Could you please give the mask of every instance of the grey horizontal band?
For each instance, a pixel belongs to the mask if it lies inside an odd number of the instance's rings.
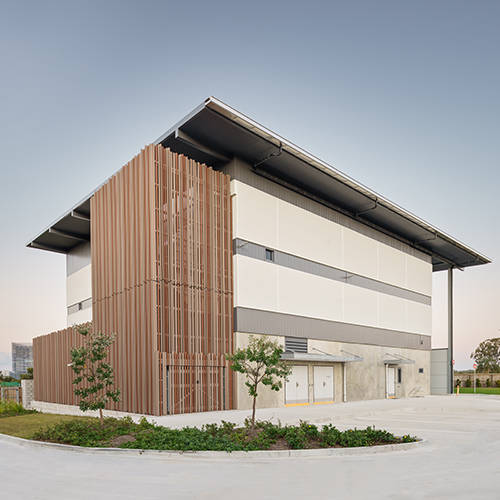
[[[355,286],[383,293],[389,295],[421,303],[427,305],[431,305],[432,300],[429,296],[370,278],[362,276],[343,270],[313,261],[251,242],[237,238],[233,240],[233,253],[260,260],[266,261],[266,248],[274,251],[274,263],[278,265],[314,275],[349,284]]]
[[[390,347],[426,350],[431,350],[431,336],[365,326],[300,316],[263,310],[237,307],[234,310],[234,331],[237,332],[296,337],[303,337],[312,339]]]
[[[78,312],[78,311],[87,309],[91,307],[92,305],[92,298],[89,298],[79,302],[71,305],[67,307],[67,314],[69,315]]]

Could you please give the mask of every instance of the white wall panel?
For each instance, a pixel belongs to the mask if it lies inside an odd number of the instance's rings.
[[[235,286],[234,305],[237,306],[273,311],[277,311],[278,283],[278,266],[270,262],[261,261],[244,256],[238,255],[232,258],[236,262],[235,271]]]
[[[379,293],[379,326],[382,328],[390,329],[394,330],[407,331],[406,310],[406,300],[396,297],[381,293]]]
[[[74,273],[68,276],[66,282],[66,288],[67,292],[66,297],[66,302],[67,306],[80,302],[87,299],[91,298],[92,294],[91,279],[91,265],[87,265]]]
[[[368,277],[378,279],[378,242],[373,239],[347,228],[343,228],[344,254],[344,268],[348,271]]]
[[[321,216],[303,207],[293,204],[239,181],[232,179],[231,184],[232,193],[236,195],[233,199],[233,236],[276,249],[314,261],[397,286],[428,295],[432,295],[432,265],[421,258],[409,254],[357,231]]]
[[[342,312],[343,306],[342,290],[344,285],[340,282],[327,279],[287,268],[279,268],[278,275],[278,311],[286,313],[329,320],[343,321],[343,316]]]
[[[406,287],[406,255],[402,252],[383,243],[378,243],[378,278],[380,281],[401,287]]]
[[[92,321],[92,309],[90,306],[89,308],[81,310],[67,316],[67,326],[72,326],[76,324],[80,324]]]
[[[418,333],[430,335],[432,334],[432,317],[431,306],[411,301],[406,301],[407,313],[407,331],[414,333]]]
[[[431,334],[431,307],[420,303],[317,276],[237,254],[234,258],[235,284],[235,306],[283,313],[314,318],[420,334]]]
[[[406,288],[431,296],[432,294],[432,264],[429,262],[425,262],[418,258],[406,254],[406,266],[407,270],[406,275]]]
[[[277,219],[277,209],[278,199],[262,191],[258,190],[238,181],[232,180],[231,185],[232,192],[237,195],[233,199],[234,214],[233,237],[240,238],[259,243],[273,248],[277,248],[277,236],[278,232]]]
[[[350,285],[343,285],[344,289],[344,322],[369,326],[378,327],[379,325],[378,314],[378,307],[379,293],[373,291]]]
[[[334,267],[343,268],[343,258],[342,227],[322,217],[279,199],[278,208],[278,248],[282,251]]]

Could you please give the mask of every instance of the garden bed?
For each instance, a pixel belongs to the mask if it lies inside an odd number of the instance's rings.
[[[95,418],[81,418],[62,421],[36,431],[29,437],[34,440],[87,447],[136,449],[140,450],[215,451],[227,451],[284,450],[361,447],[414,442],[417,438],[407,435],[399,437],[383,430],[379,430],[369,427],[365,429],[353,429],[341,431],[329,424],[321,427],[304,422],[294,426],[277,424],[269,422],[257,422],[253,428],[248,421],[242,426],[227,422],[206,425],[201,428],[187,427],[180,429],[172,429],[154,424],[142,419],[139,423],[135,423],[129,418],[106,418],[103,425]]]

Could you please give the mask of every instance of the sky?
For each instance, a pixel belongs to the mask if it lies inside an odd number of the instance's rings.
[[[65,256],[24,248],[27,242],[211,94],[215,96],[494,260],[493,264],[455,272],[455,367],[470,368],[469,354],[482,339],[500,336],[500,211],[498,207],[500,180],[500,1],[348,1],[309,2],[165,1],[0,1],[0,229],[0,368],[9,366],[10,344],[65,327]],[[433,347],[446,347],[446,273],[433,274]]]

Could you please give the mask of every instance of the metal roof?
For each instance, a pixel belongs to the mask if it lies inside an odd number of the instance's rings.
[[[234,157],[239,157],[253,165],[255,172],[343,213],[432,256],[433,270],[437,271],[453,267],[463,268],[492,262],[488,258],[356,181],[340,171],[271,131],[214,97],[210,97],[154,142],[217,168],[221,168]],[[92,193],[86,199],[29,242],[28,246],[66,253],[81,242],[74,238],[90,238],[89,223],[84,228],[81,220],[73,213],[91,215],[88,205]]]

